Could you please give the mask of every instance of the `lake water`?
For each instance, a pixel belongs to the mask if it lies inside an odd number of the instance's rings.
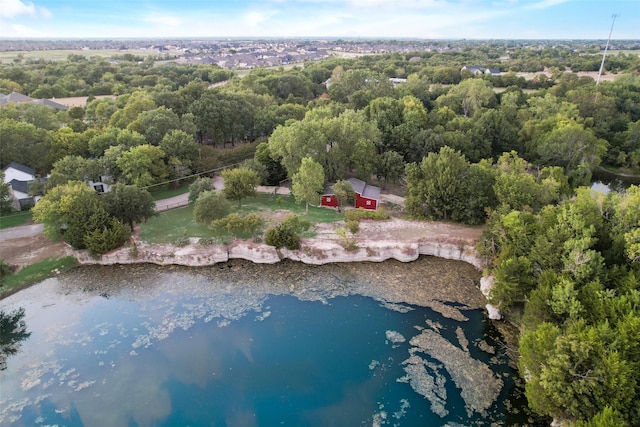
[[[240,262],[203,269],[161,268],[146,266],[80,268],[20,292],[0,302],[0,309],[6,313],[24,307],[24,320],[29,337],[17,343],[18,353],[7,358],[6,369],[0,372],[0,425],[135,426],[419,426],[513,425],[516,416],[504,409],[524,404],[511,398],[514,374],[499,342],[500,336],[485,316],[476,284],[478,273],[467,264],[423,257],[418,262],[322,266],[313,267],[290,262],[266,267]]]

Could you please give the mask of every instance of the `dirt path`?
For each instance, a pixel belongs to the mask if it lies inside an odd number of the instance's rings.
[[[30,265],[49,258],[60,258],[72,254],[71,248],[66,244],[62,242],[53,242],[43,234],[41,233],[35,235],[0,241],[0,259],[4,259],[11,267],[17,270],[25,266]]]

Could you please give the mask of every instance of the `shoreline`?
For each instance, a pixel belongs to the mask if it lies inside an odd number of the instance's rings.
[[[190,238],[190,244],[183,246],[171,244],[151,244],[134,237],[131,244],[117,249],[97,257],[93,256],[86,251],[72,251],[71,255],[75,256],[80,265],[152,264],[161,265],[178,265],[192,267],[210,266],[236,259],[246,260],[258,264],[274,264],[286,259],[312,265],[336,263],[369,262],[381,262],[392,259],[405,263],[413,261],[424,255],[465,262],[481,271],[487,266],[475,248],[480,231],[474,230],[476,235],[471,238],[455,237],[445,238],[442,233],[421,234],[412,228],[424,228],[420,222],[395,219],[389,223],[364,221],[361,232],[352,237],[356,249],[346,249],[344,239],[336,234],[334,230],[320,230],[315,237],[302,239],[299,250],[277,249],[264,243],[247,240],[235,240],[229,244],[215,244],[208,246],[201,245],[198,238]],[[371,237],[370,232],[392,223],[398,229],[402,228],[405,234],[413,234],[415,238],[401,239],[392,235],[395,230],[390,230],[383,236]],[[449,224],[438,224],[437,226],[446,229]]]

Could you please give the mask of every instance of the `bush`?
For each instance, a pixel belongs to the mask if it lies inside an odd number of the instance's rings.
[[[123,245],[129,238],[131,234],[131,229],[126,225],[122,223],[113,217],[108,226],[91,231],[86,233],[83,240],[85,246],[92,254],[97,255],[106,253]]]
[[[4,285],[5,279],[5,278],[13,273],[12,269],[11,268],[6,262],[4,259],[0,259],[0,286]]]
[[[345,212],[345,218],[347,222],[352,221],[359,221],[364,219],[375,220],[386,220],[390,219],[390,215],[383,211],[370,211],[360,208],[356,209],[350,209]]]
[[[194,204],[198,198],[200,194],[206,191],[210,191],[214,190],[213,182],[210,178],[206,177],[202,177],[195,180],[189,187],[189,194],[188,199],[190,204]]]
[[[229,201],[225,197],[223,193],[218,191],[205,191],[200,194],[197,199],[193,211],[194,219],[199,223],[208,224],[215,220],[222,218],[230,211],[231,206]]]
[[[306,230],[310,227],[310,223],[308,221],[300,219],[296,214],[290,214],[278,225],[268,229],[265,235],[265,242],[267,245],[274,246],[279,249],[284,247],[290,250],[296,250],[300,248],[300,242],[301,240],[300,233]]]
[[[295,250],[300,249],[300,235],[294,232],[293,230],[281,227],[279,224],[278,226],[269,228],[265,235],[265,243],[278,249],[284,247],[290,250]]]
[[[221,219],[212,221],[212,227],[226,230],[230,234],[234,235],[242,233],[253,235],[264,225],[264,221],[260,216],[255,213],[251,213],[243,217],[236,213],[232,213]]]
[[[354,220],[350,220],[346,222],[346,228],[353,234],[354,234],[358,233],[359,229],[359,222]]]
[[[182,237],[175,240],[174,245],[182,247],[190,244],[190,239],[187,237]]]
[[[212,237],[208,237],[210,238],[200,238],[198,242],[200,245],[205,246],[205,247],[210,246],[216,243],[216,239]]]

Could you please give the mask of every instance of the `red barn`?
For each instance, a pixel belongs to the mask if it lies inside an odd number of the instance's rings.
[[[337,208],[339,205],[337,197],[333,194],[326,193],[322,195],[321,200],[321,206]]]
[[[380,187],[365,184],[365,182],[355,178],[350,178],[349,181],[352,185],[356,194],[355,208],[361,208],[369,210],[377,210],[381,191]]]

